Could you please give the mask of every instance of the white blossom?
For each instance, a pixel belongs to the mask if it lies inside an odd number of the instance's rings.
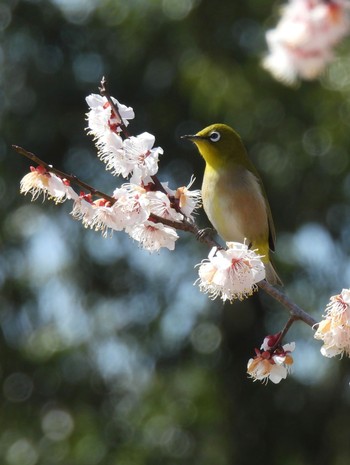
[[[136,225],[131,228],[127,229],[127,231],[134,240],[138,241],[141,247],[151,252],[158,251],[163,247],[167,248],[170,250],[174,250],[175,246],[175,242],[179,237],[176,232],[174,228],[169,227],[161,223],[157,223],[150,221],[146,221]]]
[[[193,219],[192,215],[201,205],[201,190],[189,190],[195,180],[196,179],[192,176],[188,185],[179,187],[175,190],[170,189],[167,182],[162,182],[161,184],[164,190],[170,198],[180,210],[182,214],[188,218]]]
[[[179,207],[182,213],[188,218],[193,219],[192,215],[201,205],[201,190],[189,190],[196,178],[192,177],[189,184],[186,186],[179,187],[174,194],[175,199],[178,201]]]
[[[61,203],[68,199],[76,199],[78,196],[70,186],[68,180],[63,180],[53,173],[49,172],[42,166],[35,167],[30,167],[30,172],[23,177],[20,183],[20,193],[26,194],[29,193],[32,195],[32,201],[36,200],[41,195],[43,195],[43,201],[46,197],[53,200],[57,203]]]
[[[106,97],[103,97],[97,94],[92,94],[85,98],[91,110],[87,114],[89,134],[91,134],[97,139],[103,138],[108,131],[116,132],[120,132],[120,122],[114,113]],[[122,123],[126,126],[130,123],[127,121],[135,117],[133,109],[122,104],[112,97],[112,101],[118,108],[119,113],[122,119]]]
[[[326,312],[322,321],[318,324],[317,329],[314,335],[315,339],[323,340],[323,345],[321,348],[321,354],[327,357],[332,357],[338,355],[342,356],[345,355],[350,356],[350,289],[343,289],[340,295],[332,296],[326,308]]]
[[[264,340],[260,350],[256,349],[256,355],[248,361],[247,370],[248,375],[255,381],[259,380],[266,383],[270,380],[271,381],[276,384],[287,377],[293,363],[293,359],[290,354],[295,350],[295,344],[294,342],[286,344],[282,346],[278,345],[274,350],[273,345],[269,347],[269,342],[280,335],[270,336]]]
[[[108,202],[101,198],[98,203],[94,202],[93,207],[93,215],[89,222],[89,227],[97,231],[101,231],[103,237],[107,237],[109,231],[111,236],[113,231],[120,231],[124,229],[125,225],[125,218],[123,214],[116,203],[112,205]]]
[[[203,260],[199,266],[197,282],[201,291],[209,294],[212,299],[220,296],[223,301],[237,299],[241,300],[253,294],[257,289],[257,283],[265,278],[265,268],[260,256],[258,255],[245,244],[233,242],[227,242],[227,250],[220,250],[216,247],[212,248],[207,259]]]
[[[159,155],[163,154],[163,149],[159,147],[153,148],[155,137],[149,133],[145,132],[135,137],[133,136],[126,139],[123,144],[125,161],[132,169],[130,172],[132,174],[130,182],[136,184],[141,184],[141,182],[147,183],[148,178],[156,174],[158,170]]]
[[[89,134],[93,135],[98,151],[98,156],[106,165],[106,169],[111,170],[113,175],[121,175],[125,177],[129,176],[132,169],[129,162],[125,158],[123,144],[123,140],[120,134],[121,130],[120,125],[121,122],[114,112],[106,97],[95,94],[92,94],[85,98],[91,110],[87,114]],[[125,128],[128,124],[128,120],[134,118],[134,112],[132,108],[124,105],[112,98],[113,102],[117,107]]]
[[[106,169],[111,171],[112,175],[121,175],[125,178],[129,176],[129,175],[132,170],[132,166],[126,161],[125,157],[122,138],[118,134],[114,132],[108,131],[99,140],[96,145],[98,146],[98,155],[101,160],[106,164]]]
[[[175,221],[180,221],[183,219],[183,215],[174,209],[171,205],[169,197],[161,191],[151,191],[147,192],[146,196],[149,202],[150,213],[152,213],[163,218]]]
[[[120,122],[126,127],[128,124],[128,120],[134,118],[134,112],[132,108],[124,105],[112,98],[113,103],[117,106],[122,122],[119,119],[115,114],[107,98],[96,94],[92,94],[85,98],[91,110],[87,113],[88,125],[88,134],[93,135],[98,151],[98,155],[101,160],[106,163],[106,169],[111,170],[114,175],[122,175],[126,177],[130,174],[131,168],[125,161],[123,146],[123,141],[120,135],[121,129]]]
[[[116,200],[115,208],[118,208],[123,217],[124,227],[128,229],[133,228],[135,225],[144,223],[150,217],[150,212],[149,201],[147,197],[147,191],[142,187],[138,185],[129,183],[125,183],[122,187],[115,190],[113,196]]]
[[[89,194],[85,195],[81,194],[74,202],[73,207],[71,214],[75,219],[82,221],[85,227],[90,227],[94,216],[95,211],[95,207],[91,199],[91,195]]]
[[[333,48],[349,32],[350,24],[348,12],[349,6],[348,0],[290,0],[282,11],[282,16],[276,28],[267,31],[266,36],[269,52],[263,62],[263,66],[273,74],[275,78],[289,84],[294,84],[299,78],[312,80],[318,77],[323,71],[325,67],[333,58]]]
[[[49,172],[50,178],[48,184],[48,192],[49,198],[54,200],[56,203],[60,203],[66,200],[66,199],[70,199],[74,200],[78,198],[78,194],[72,189],[68,181],[62,179],[53,173]]]
[[[112,234],[113,230],[120,231],[124,229],[125,225],[124,221],[125,217],[118,207],[116,203],[112,204],[107,200],[102,198],[92,201],[90,193],[86,195],[82,195],[74,202],[73,209],[71,213],[74,218],[82,221],[83,225],[87,228],[90,228],[101,232],[104,237],[107,237],[108,233]]]

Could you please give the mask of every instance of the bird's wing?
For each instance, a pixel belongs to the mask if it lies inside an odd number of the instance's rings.
[[[266,205],[268,217],[269,233],[268,242],[269,240],[269,246],[270,250],[274,252],[275,251],[276,235],[274,224],[273,222],[271,210],[267,200],[266,201]]]
[[[261,178],[257,171],[253,165],[251,165],[251,169],[254,173],[259,181],[260,186],[262,191],[264,195],[265,201],[268,220],[269,232],[268,241],[270,250],[274,252],[275,251],[276,235],[271,209],[268,200],[266,192]]]

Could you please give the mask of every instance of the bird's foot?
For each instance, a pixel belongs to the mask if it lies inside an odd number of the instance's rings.
[[[208,228],[204,228],[198,231],[196,235],[196,238],[202,242],[206,242],[208,239],[211,240],[212,240],[217,233],[217,232],[214,228],[206,227]]]

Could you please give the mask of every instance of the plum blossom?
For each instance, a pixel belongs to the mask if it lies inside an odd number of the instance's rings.
[[[96,140],[103,144],[104,143],[103,139],[108,132],[120,132],[120,121],[114,113],[106,97],[103,97],[97,94],[90,94],[86,99],[87,104],[89,105],[90,109],[87,115],[89,134],[93,135]],[[133,109],[122,104],[112,97],[112,101],[118,108],[124,126],[129,125],[128,120],[133,119],[135,115]]]
[[[235,242],[227,242],[227,250],[220,250],[216,247],[212,248],[207,259],[203,260],[199,265],[198,273],[199,277],[196,282],[202,292],[207,293],[213,299],[220,296],[223,301],[227,300],[231,301],[236,299],[241,300],[253,294],[257,289],[257,283],[265,278],[265,268],[260,256],[255,253],[255,251],[249,249],[247,245]]]
[[[136,225],[131,228],[127,228],[126,230],[133,239],[139,242],[140,246],[145,249],[151,252],[157,251],[164,246],[170,250],[174,250],[175,246],[175,242],[179,237],[176,232],[174,228],[167,226],[161,223],[156,223],[152,221],[146,221]]]
[[[266,36],[269,52],[263,61],[263,67],[269,71],[277,79],[288,84],[295,84],[299,78],[309,80],[317,78],[323,71],[326,65],[332,61],[334,56],[333,49],[349,32],[350,28],[349,11],[349,0],[290,0],[282,10],[282,16],[276,28],[267,31]]]
[[[317,329],[314,335],[315,339],[322,340],[324,345],[320,349],[323,356],[328,357],[333,357],[337,355],[344,356],[342,355],[350,356],[350,289],[343,289],[339,295],[332,296],[326,308],[326,312],[322,321],[317,325]]]
[[[85,98],[91,110],[87,113],[88,127],[88,134],[93,135],[98,151],[98,156],[106,165],[106,169],[111,170],[114,175],[121,175],[125,177],[129,175],[132,168],[125,159],[123,147],[123,140],[120,134],[121,131],[119,118],[115,115],[107,98],[96,94],[92,94]],[[128,126],[128,120],[134,118],[134,113],[133,109],[122,104],[112,97],[112,101],[118,108],[124,126]]]
[[[150,212],[160,217],[171,220],[176,221],[180,221],[183,219],[183,215],[177,211],[171,205],[169,197],[164,193],[160,191],[149,191],[146,195],[149,202],[149,206]]]
[[[201,190],[195,190],[191,191],[187,186],[183,186],[176,189],[175,195],[175,199],[178,200],[179,207],[182,213],[188,218],[193,219],[192,213],[193,213],[199,208],[201,200]]]
[[[93,214],[89,221],[89,227],[97,231],[101,231],[103,237],[107,237],[109,232],[111,236],[114,231],[120,231],[124,229],[125,225],[124,216],[118,207],[116,203],[112,204],[105,199],[99,199],[93,202]]]
[[[196,211],[201,205],[201,190],[190,190],[190,188],[196,179],[192,176],[188,185],[187,186],[179,187],[176,191],[174,195],[175,198],[178,202],[179,207],[182,213],[188,218],[193,219],[192,214],[196,212]]]
[[[141,224],[147,220],[150,214],[149,201],[147,198],[147,191],[141,186],[129,183],[124,183],[121,188],[115,189],[113,196],[116,200],[115,209],[118,209],[123,218],[124,228],[131,228],[137,224]]]
[[[255,381],[259,380],[267,384],[269,380],[276,384],[287,377],[293,363],[293,359],[291,355],[295,348],[295,344],[294,342],[286,344],[282,346],[278,344],[276,348],[274,347],[279,338],[280,333],[275,335],[266,337],[263,342],[260,349],[255,349],[256,355],[248,361],[247,372],[250,377]]]
[[[123,145],[125,161],[131,168],[130,171],[131,177],[130,182],[136,184],[143,182],[146,184],[150,181],[150,177],[155,175],[158,170],[159,155],[163,154],[163,149],[159,147],[153,148],[155,138],[152,134],[145,132],[135,137],[131,136],[125,140]]]
[[[75,202],[71,213],[75,219],[81,220],[84,226],[102,232],[103,237],[107,237],[108,232],[119,231],[130,228],[147,220],[150,214],[146,197],[146,191],[140,186],[125,184],[120,188],[115,189],[113,195],[114,203],[103,198],[93,201],[91,194],[82,194]]]
[[[99,140],[104,142],[102,143],[97,143],[98,152],[98,156],[106,165],[106,169],[110,171],[114,175],[118,176],[120,175],[127,178],[132,170],[132,166],[126,161],[124,153],[123,145],[123,141],[120,135],[114,132],[109,131]]]
[[[159,147],[154,148],[155,137],[147,132],[141,134],[135,137],[133,136],[127,138],[123,141],[122,137],[118,134],[107,129],[106,132],[98,138],[96,144],[98,148],[98,156],[106,165],[106,169],[111,171],[113,175],[122,176],[125,178],[131,176],[130,182],[134,184],[148,183],[158,170],[159,155],[163,154],[163,149]]]
[[[92,198],[91,194],[86,194],[82,193],[75,199],[71,213],[74,219],[81,220],[83,224],[86,228],[90,227],[94,216],[95,211],[95,207]]]
[[[30,167],[30,172],[23,177],[20,183],[20,193],[25,195],[28,193],[32,194],[32,201],[36,200],[42,193],[43,197],[44,201],[46,197],[55,201],[55,203],[61,203],[68,199],[76,199],[78,196],[70,186],[68,180],[63,180],[53,173],[49,172],[42,166],[32,167]]]
[[[167,183],[162,183],[162,186],[165,191],[179,209],[184,216],[192,220],[193,219],[193,215],[196,211],[201,205],[201,190],[190,190],[190,188],[196,179],[192,176],[188,185],[179,187],[175,190],[170,189]]]

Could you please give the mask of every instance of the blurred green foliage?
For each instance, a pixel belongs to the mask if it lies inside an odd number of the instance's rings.
[[[252,383],[245,375],[247,361],[266,334],[279,330],[288,315],[265,295],[232,306],[210,301],[192,285],[196,278],[194,267],[208,252],[192,238],[183,235],[175,252],[152,255],[137,248],[124,234],[116,234],[108,240],[83,227],[69,216],[69,205],[34,204],[19,195],[19,182],[29,165],[11,149],[11,144],[22,145],[55,166],[72,173],[105,192],[112,192],[117,182],[97,160],[93,143],[85,134],[86,95],[97,92],[101,76],[106,75],[112,95],[134,108],[137,117],[131,126],[133,133],[150,131],[165,150],[160,166],[160,178],[174,187],[187,184],[193,172],[197,177],[196,187],[200,187],[203,164],[193,148],[180,141],[179,136],[214,122],[225,122],[235,127],[241,134],[265,182],[274,215],[278,237],[276,263],[290,296],[318,319],[330,296],[349,286],[350,177],[349,173],[350,119],[349,41],[343,42],[338,57],[319,81],[288,88],[276,82],[259,65],[265,49],[264,31],[275,22],[279,3],[258,0],[242,2],[195,0],[2,0],[0,7],[0,193],[1,197],[0,314],[0,462],[9,465],[148,465],[165,464],[218,465],[262,463],[292,465],[348,465],[350,454],[348,417],[350,397],[348,362],[323,359],[308,327],[296,326],[290,337],[297,341],[294,375],[277,386]],[[199,225],[207,224],[204,216],[198,217]]]

